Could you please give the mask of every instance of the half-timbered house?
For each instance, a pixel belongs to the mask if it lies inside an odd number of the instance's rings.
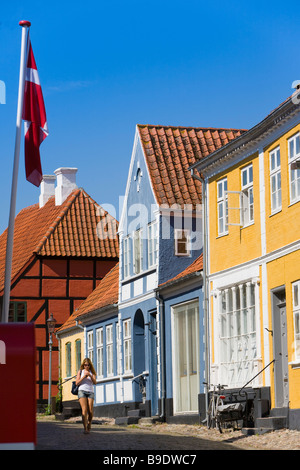
[[[61,326],[73,312],[96,287],[104,276],[118,262],[118,250],[117,221],[105,211],[81,188],[76,185],[76,168],[59,168],[54,175],[44,176],[39,202],[20,211],[15,220],[10,301],[9,322],[35,322],[37,361],[36,379],[37,383],[37,397],[39,405],[45,402],[48,395],[49,353],[47,320],[52,313],[57,327]],[[0,296],[3,296],[4,284],[7,229],[0,237]],[[57,394],[58,373],[58,342],[53,336],[52,369],[52,396]]]

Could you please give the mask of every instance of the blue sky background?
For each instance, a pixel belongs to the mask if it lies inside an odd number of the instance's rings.
[[[62,166],[78,167],[77,182],[101,205],[110,204],[115,207],[115,216],[119,219],[119,197],[124,196],[136,124],[152,124],[215,127],[251,128],[293,93],[292,82],[300,79],[300,22],[299,3],[295,1],[255,1],[248,2],[232,1],[168,0],[136,1],[52,1],[48,3],[29,1],[2,2],[0,22],[0,79],[6,83],[6,104],[0,104],[0,153],[1,163],[0,208],[0,233],[7,227],[8,220],[14,149],[21,36],[20,20],[31,20],[31,40],[43,91],[50,134],[40,147],[44,174],[50,174]],[[17,210],[37,202],[40,190],[25,180],[23,141],[22,137],[18,185]]]

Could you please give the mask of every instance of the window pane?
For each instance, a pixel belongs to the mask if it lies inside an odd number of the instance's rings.
[[[277,163],[277,167],[281,166],[280,165],[280,150],[278,150],[276,154],[277,158],[277,162],[275,163]]]
[[[293,297],[294,303],[294,307],[297,307],[299,305],[298,294],[298,284],[294,284],[293,295],[294,293]]]
[[[299,134],[296,138],[296,154],[299,154],[300,152],[300,138]]]
[[[248,183],[254,182],[253,181],[253,169],[252,164],[249,168],[249,179]]]
[[[294,140],[290,140],[289,145],[289,156],[291,160],[294,156]]]

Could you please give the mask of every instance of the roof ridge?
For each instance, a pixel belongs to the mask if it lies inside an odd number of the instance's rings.
[[[82,188],[78,188],[74,189],[63,203],[62,206],[63,206],[60,212],[56,217],[46,233],[33,251],[33,253],[38,253],[42,248],[53,233],[57,227],[58,225],[63,219],[66,215],[70,208],[73,203],[79,195],[82,190]]]
[[[221,131],[219,130],[230,131],[248,131],[248,129],[240,128],[228,127],[214,127],[208,126],[210,127],[196,126],[182,126],[170,125],[150,124],[137,124],[137,127],[148,127],[163,128],[184,129],[189,129],[208,130],[213,131],[211,130],[216,130]]]

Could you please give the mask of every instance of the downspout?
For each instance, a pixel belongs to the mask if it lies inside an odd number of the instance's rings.
[[[191,172],[192,177],[200,181],[202,185],[202,195],[203,217],[203,303],[204,317],[205,339],[205,398],[206,414],[208,409],[208,394],[210,386],[209,366],[210,362],[209,333],[209,316],[208,299],[209,301],[208,292],[208,252],[207,229],[207,205],[206,186],[204,177],[200,177],[194,173],[194,169],[192,167]]]
[[[165,419],[165,409],[166,387],[165,379],[166,375],[165,370],[166,366],[165,361],[165,327],[164,302],[158,291],[155,291],[155,295],[156,299],[159,303],[159,307],[160,329],[160,340],[161,362],[161,411],[160,418]]]

